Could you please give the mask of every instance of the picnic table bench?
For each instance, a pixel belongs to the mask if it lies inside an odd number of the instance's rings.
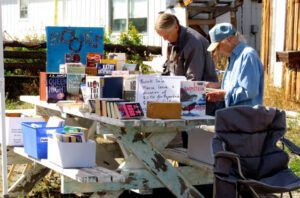
[[[214,125],[214,118],[210,116],[205,116],[193,118],[184,117],[181,119],[172,120],[150,119],[146,118],[138,120],[120,120],[96,115],[71,106],[57,106],[57,104],[49,104],[43,101],[40,101],[38,96],[21,96],[19,100],[35,105],[38,114],[53,112],[59,112],[63,117],[67,118],[87,119],[91,121],[89,132],[89,137],[94,137],[95,134],[99,136],[109,134],[114,138],[122,152],[123,162],[117,166],[113,163],[115,156],[105,150],[102,144],[97,143],[103,155],[98,154],[98,147],[96,152],[97,162],[97,167],[90,168],[64,169],[51,163],[46,159],[39,160],[30,157],[25,154],[22,147],[14,149],[15,153],[25,158],[33,161],[37,165],[39,173],[44,168],[51,169],[61,174],[61,193],[103,192],[100,196],[117,197],[125,190],[131,190],[136,189],[141,192],[151,192],[151,189],[165,187],[177,197],[204,197],[193,185],[209,184],[213,182],[212,166],[189,158],[186,153],[186,149],[180,148],[165,148],[176,135],[182,131],[187,131],[201,125]],[[170,160],[175,160],[188,165],[176,167],[171,164]],[[31,176],[25,174],[23,177]]]

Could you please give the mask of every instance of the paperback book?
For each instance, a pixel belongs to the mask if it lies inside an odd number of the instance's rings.
[[[46,79],[47,87],[47,102],[50,103],[55,103],[61,100],[66,100],[67,96],[67,76],[66,74],[52,73],[47,73],[47,81]]]
[[[203,81],[181,81],[180,94],[180,101],[182,105],[182,116],[201,116],[205,115],[206,102],[205,91],[205,82]]]
[[[111,72],[116,70],[117,60],[111,59],[101,59],[100,62],[97,67],[98,69],[98,74],[99,76],[110,75],[113,73]]]

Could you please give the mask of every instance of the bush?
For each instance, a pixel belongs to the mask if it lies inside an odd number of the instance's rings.
[[[120,34],[119,43],[119,44],[124,45],[135,45],[139,46],[142,45],[142,35],[139,34],[138,31],[135,26],[131,23],[129,23],[129,27],[127,32],[123,32]]]

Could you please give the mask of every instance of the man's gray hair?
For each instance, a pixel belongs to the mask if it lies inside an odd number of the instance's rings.
[[[159,15],[155,23],[155,30],[165,30],[169,29],[173,27],[177,24],[179,25],[179,22],[176,16],[172,14],[167,13],[163,13]]]

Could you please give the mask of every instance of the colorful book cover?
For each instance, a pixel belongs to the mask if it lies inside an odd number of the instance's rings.
[[[83,96],[80,96],[81,92],[80,89],[82,84],[85,84],[86,79],[86,75],[84,74],[67,74],[67,99],[70,100],[78,100],[78,99]]]
[[[112,74],[113,73],[111,72],[116,70],[117,60],[111,59],[101,59],[97,66],[98,72],[98,74],[99,76],[110,75]]]
[[[81,58],[79,53],[66,53],[65,56],[65,63],[80,63]]]
[[[67,75],[65,74],[51,73],[47,73],[47,102],[50,103],[55,103],[61,100],[66,100],[67,94]]]
[[[205,91],[205,82],[201,81],[181,81],[180,94],[180,101],[182,105],[182,115],[185,116],[201,116],[205,115],[206,102]]]
[[[102,54],[96,53],[88,53],[87,55],[86,66],[89,67],[95,67],[96,69],[98,62],[99,64],[102,56],[100,55]]]
[[[86,95],[88,99],[94,99],[101,98],[102,92],[102,87],[103,83],[101,83],[102,80],[100,76],[86,76]]]
[[[143,111],[141,107],[140,103],[136,102],[121,102],[117,103],[117,104],[119,112],[120,118],[121,119],[127,119],[140,118],[144,116]]]

